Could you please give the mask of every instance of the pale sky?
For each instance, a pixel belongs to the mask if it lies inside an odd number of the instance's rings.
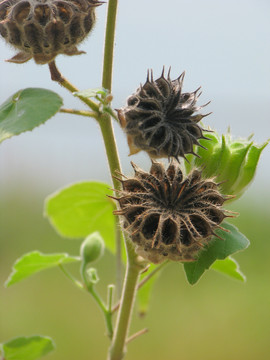
[[[145,80],[147,68],[153,68],[155,77],[159,76],[163,65],[172,67],[171,77],[178,77],[182,71],[186,71],[184,91],[192,91],[201,85],[203,92],[199,104],[212,100],[206,112],[214,111],[204,122],[223,133],[230,125],[232,134],[243,137],[255,132],[255,140],[261,143],[270,137],[270,2],[266,0],[240,0],[236,1],[210,0],[146,0],[120,0],[116,38],[113,92],[114,96],[113,107],[118,108],[124,105],[127,97]],[[28,184],[36,189],[41,188],[49,192],[73,182],[88,179],[109,181],[102,142],[97,125],[91,119],[60,114],[35,130],[3,142],[0,147],[0,182],[2,190],[8,191],[10,184],[23,187]],[[77,57],[58,56],[57,63],[63,74],[80,89],[94,88],[100,86],[105,18],[107,4],[97,8],[97,23],[94,31],[79,48],[88,53]],[[50,80],[47,65],[38,66],[32,61],[23,65],[5,63],[4,60],[13,56],[14,51],[0,38],[0,104],[19,89],[30,87],[44,87],[58,92],[64,99],[65,107],[84,108],[77,99],[73,99],[66,91]],[[150,163],[146,155],[135,155],[131,159],[127,157],[128,151],[125,137],[116,124],[117,139],[125,174],[131,174],[130,160],[136,162],[147,170]],[[257,178],[250,191],[258,191],[270,183],[270,145],[264,152],[257,174]]]

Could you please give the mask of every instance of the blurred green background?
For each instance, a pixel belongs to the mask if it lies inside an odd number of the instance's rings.
[[[208,271],[197,285],[193,286],[187,284],[181,264],[172,264],[164,270],[154,288],[149,313],[141,319],[135,309],[131,333],[146,327],[151,331],[129,345],[127,360],[148,359],[162,360],[195,359],[215,360],[269,358],[270,312],[270,264],[269,260],[270,246],[269,238],[270,224],[269,195],[262,192],[254,194],[252,191],[228,207],[242,214],[232,222],[251,240],[251,245],[246,251],[235,256],[247,278],[247,282],[243,283],[232,280],[213,271]],[[2,341],[18,336],[38,334],[51,336],[57,344],[57,351],[46,357],[51,360],[85,359],[105,360],[109,343],[105,335],[105,328],[102,316],[91,297],[74,287],[59,270],[55,269],[41,273],[7,289],[0,287],[1,328],[0,337]],[[46,253],[64,251],[77,255],[79,250],[80,242],[60,238],[42,215],[43,209],[43,198],[38,194],[22,188],[25,192],[12,191],[1,196],[1,231],[0,246],[1,250],[0,279],[1,285],[7,279],[13,262],[24,253],[36,249]],[[105,297],[106,293],[105,283],[114,282],[114,259],[108,252],[97,266],[102,283],[97,287]],[[77,265],[71,265],[71,271],[79,277]]]

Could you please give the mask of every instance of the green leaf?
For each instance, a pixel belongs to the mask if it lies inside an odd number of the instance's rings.
[[[2,344],[2,348],[3,354],[5,360],[33,360],[38,359],[43,356],[55,349],[55,345],[51,338],[47,337],[39,336],[34,336],[30,337],[21,337],[15,338],[7,342]]]
[[[72,262],[78,261],[81,259],[78,257],[72,257],[65,253],[53,254],[43,254],[38,251],[34,251],[24,255],[16,261],[13,267],[13,270],[5,284],[6,288],[40,271],[48,269],[63,264],[71,263]]]
[[[239,264],[236,262],[237,261],[229,256],[224,260],[216,260],[211,267],[211,269],[212,269],[219,272],[231,277],[237,280],[244,281],[242,282],[246,281],[245,275],[240,271]]]
[[[113,191],[109,189],[109,185],[97,182],[83,182],[72,185],[57,192],[49,197],[46,201],[45,208],[45,212],[51,223],[61,235],[70,238],[80,238],[88,236],[91,232],[99,231],[108,248],[113,251],[114,247],[115,219],[113,213],[115,207],[115,203],[107,195],[113,195]]]
[[[74,96],[82,97],[86,98],[97,97],[95,96],[100,95],[104,98],[108,95],[109,91],[106,89],[102,87],[98,88],[88,89],[76,92],[73,93]]]
[[[37,88],[26,88],[28,89],[21,90],[16,93],[0,106],[0,142],[13,136],[21,134],[22,132],[29,131],[40,125],[53,116],[60,108],[62,104],[62,100],[59,95],[49,90]]]
[[[207,247],[200,252],[196,261],[189,263],[184,263],[184,268],[188,282],[191,284],[195,284],[200,278],[207,269],[218,259],[225,259],[230,255],[239,251],[246,249],[249,245],[249,240],[234,226],[228,223],[224,223],[222,226],[231,232],[225,232],[220,229],[216,231],[217,235],[223,238],[224,240],[214,237]]]

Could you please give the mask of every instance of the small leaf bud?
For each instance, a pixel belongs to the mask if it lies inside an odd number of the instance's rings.
[[[98,283],[99,282],[99,278],[97,272],[98,271],[94,268],[89,268],[86,272],[86,274],[88,282],[94,285]]]
[[[105,246],[104,241],[99,232],[95,232],[91,234],[84,240],[84,241],[81,246],[80,252],[83,263],[86,265],[93,262],[97,260],[103,256]]]

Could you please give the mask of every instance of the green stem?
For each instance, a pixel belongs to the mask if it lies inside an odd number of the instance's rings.
[[[65,78],[62,75],[58,69],[54,60],[48,64],[51,75],[51,80],[56,81],[70,92],[73,94],[74,92],[78,92],[79,90]],[[94,111],[98,113],[99,113],[99,107],[96,103],[89,99],[81,96],[78,96],[82,102],[83,102]]]
[[[127,264],[124,284],[120,304],[120,308],[116,322],[116,326],[112,342],[109,353],[109,360],[119,360],[123,358],[124,354],[124,350],[128,332],[132,310],[137,288],[137,284],[140,272],[142,269],[141,265],[137,262],[137,257],[134,250],[134,246],[126,239]],[[118,0],[109,0],[108,6],[106,31],[104,52],[103,75],[102,86],[111,92],[112,84],[113,55],[116,19]],[[98,119],[103,137],[114,187],[117,191],[121,189],[121,184],[114,177],[116,170],[121,172],[120,164],[112,126],[111,117],[104,115]],[[121,261],[121,253],[117,253],[116,258]],[[117,251],[121,251],[120,246]],[[117,268],[120,268],[119,264]]]
[[[62,108],[58,111],[61,113],[66,113],[70,114],[83,116],[97,118],[97,116],[96,112],[92,112],[83,110],[70,109],[64,108]]]
[[[108,4],[107,15],[106,31],[105,35],[104,54],[103,67],[102,86],[111,92],[112,86],[113,59],[114,49],[114,45],[118,0],[109,0]],[[115,190],[121,190],[121,183],[114,178],[115,171],[121,172],[121,168],[113,129],[111,118],[107,113],[99,118],[99,123],[103,138],[112,178],[113,184]],[[119,232],[119,229],[116,228],[115,238],[116,240],[116,293],[119,295],[121,291],[122,279],[122,252],[121,245],[122,237]],[[116,227],[120,226],[118,219],[116,222]]]
[[[116,171],[121,172],[121,167],[118,154],[112,123],[110,116],[107,114],[103,114],[98,120],[98,121],[102,134],[108,161],[113,184],[115,190],[121,190],[121,183],[115,179]],[[122,265],[121,242],[122,236],[119,236],[119,221],[115,219],[116,227],[115,235],[116,243],[116,292],[118,295],[121,291],[122,277]]]
[[[142,268],[135,260],[133,251],[127,247],[128,261],[126,270],[126,274],[123,288],[122,297],[120,303],[120,308],[117,319],[115,329],[114,335],[108,356],[108,360],[119,360],[123,359],[125,352],[125,346],[129,328],[133,306],[135,298],[139,276]]]
[[[82,290],[84,290],[84,288],[83,284],[76,279],[64,268],[62,264],[59,264],[59,267],[66,277],[73,282],[73,284]]]
[[[83,263],[82,262],[81,271],[81,275],[82,277],[87,290],[92,296],[100,308],[104,315],[107,330],[107,334],[110,339],[111,339],[113,335],[112,314],[111,309],[108,309],[97,292],[96,291],[94,287],[94,283],[90,282],[87,276],[87,264]]]
[[[143,280],[139,283],[138,288],[139,289],[146,283],[156,274],[165,266],[168,264],[169,264],[169,260],[166,261],[158,265],[153,271],[143,278]]]
[[[95,300],[104,314],[107,331],[107,334],[110,339],[112,339],[113,334],[112,315],[111,311],[108,311],[107,307],[105,305],[98,294],[95,290],[93,286],[94,285],[90,286],[88,284],[87,288],[89,292]]]
[[[105,38],[104,55],[103,69],[102,86],[107,89],[111,92],[112,84],[112,74],[113,62],[114,42],[115,36],[116,18],[117,12],[118,0],[109,0],[107,14],[107,21]]]
[[[115,223],[115,230],[116,258],[116,280],[117,300],[119,300],[121,296],[122,280],[122,265],[123,267],[122,260],[122,250],[123,236],[120,224],[119,218],[117,216]]]
[[[146,283],[156,274],[166,265],[169,264],[169,261],[167,260],[156,267],[153,271],[143,278],[144,279],[140,281],[137,287],[137,290],[140,290],[143,286]],[[119,302],[113,307],[112,311],[113,313],[117,311],[118,310],[120,306],[120,302]]]

